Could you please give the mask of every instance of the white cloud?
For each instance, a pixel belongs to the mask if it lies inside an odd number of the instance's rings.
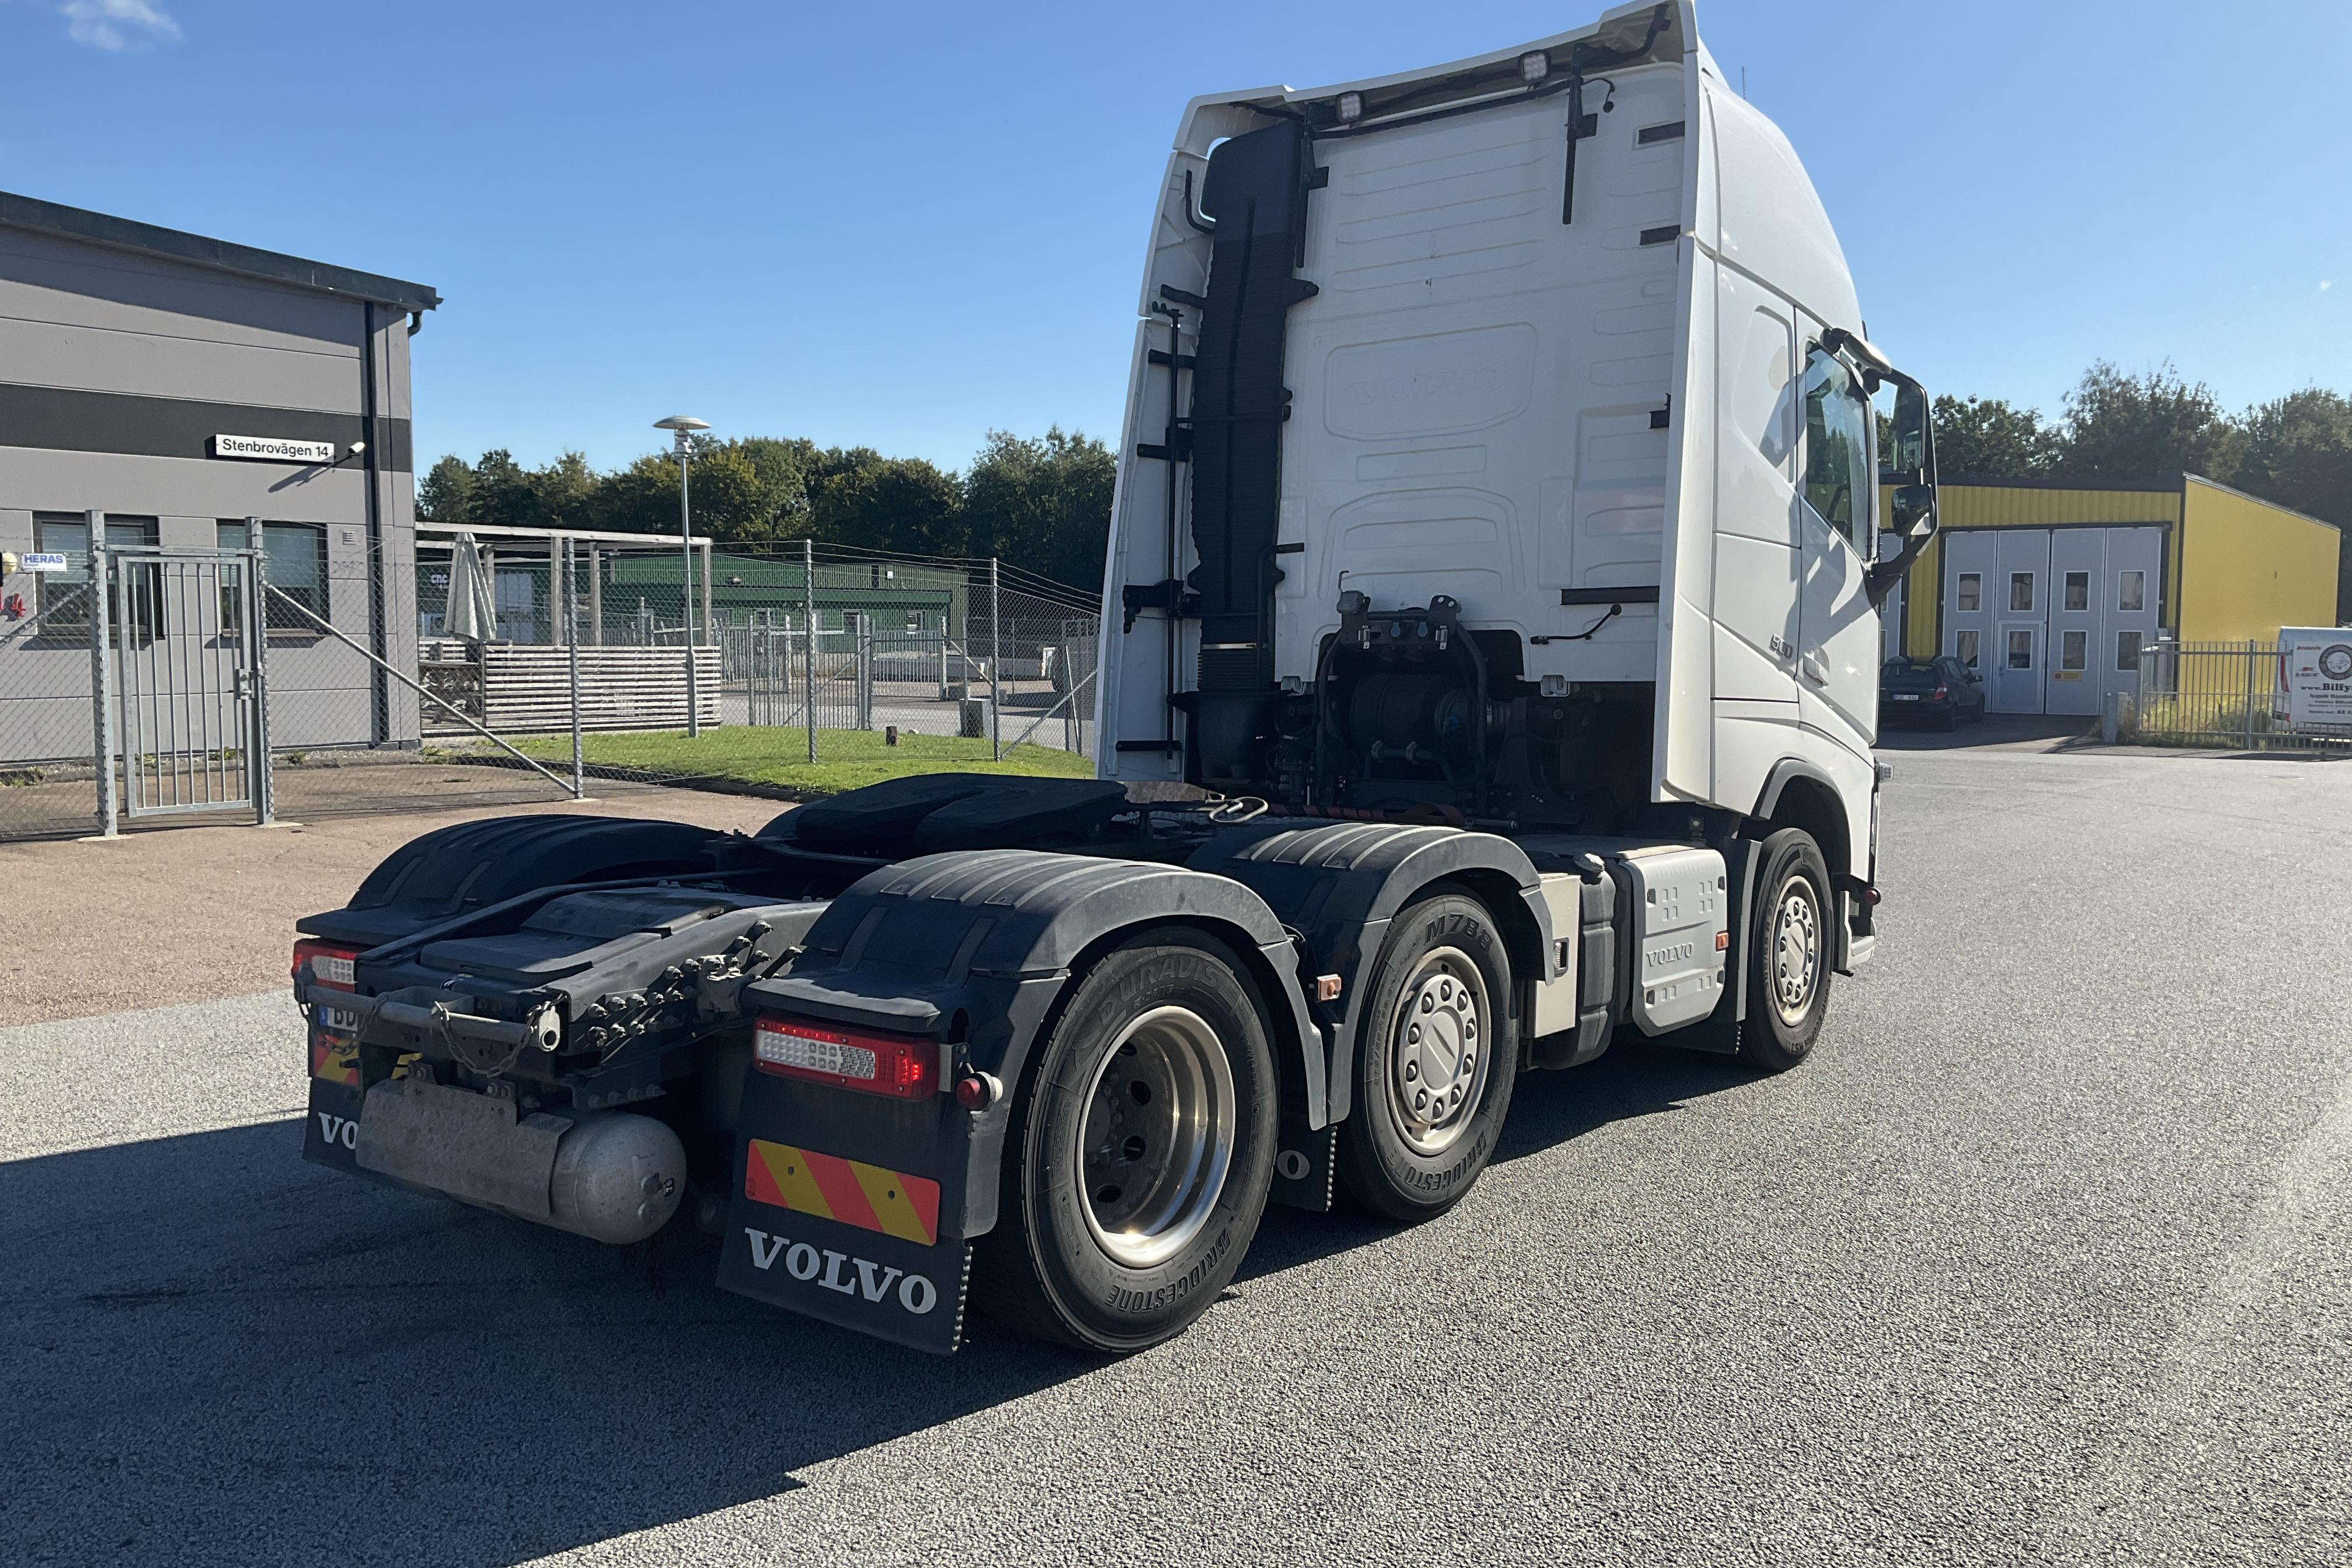
[[[71,40],[110,52],[152,45],[160,40],[177,40],[182,35],[179,24],[151,0],[66,0],[58,12],[68,19]]]
[[[2318,290],[2325,293],[2333,288],[2334,279],[2323,279],[2318,284]]]

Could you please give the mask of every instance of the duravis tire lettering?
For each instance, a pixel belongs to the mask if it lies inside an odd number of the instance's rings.
[[[339,1116],[328,1112],[320,1111],[316,1113],[320,1128],[322,1142],[331,1146],[338,1145],[350,1150],[356,1150],[357,1119]]]
[[[867,1302],[881,1302],[895,1293],[900,1308],[911,1316],[924,1316],[936,1310],[940,1297],[937,1287],[929,1278],[830,1249],[820,1251],[810,1245],[747,1226],[744,1230],[754,1268],[763,1272],[772,1269],[781,1255],[786,1270],[793,1279],[845,1295],[862,1296]],[[855,1269],[855,1279],[844,1276],[844,1265]]]

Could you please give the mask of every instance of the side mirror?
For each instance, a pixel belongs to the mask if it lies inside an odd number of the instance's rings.
[[[1917,384],[1906,378],[1898,380],[1895,405],[1891,423],[1891,451],[1885,466],[1893,475],[1892,530],[1903,542],[1895,557],[1871,564],[1866,580],[1867,595],[1874,609],[1881,605],[1937,530],[1937,490],[1931,409],[1927,394]]]
[[[1913,484],[1934,484],[1931,416],[1927,394],[1916,383],[1898,383],[1892,421],[1893,449],[1881,466],[1906,476]]]

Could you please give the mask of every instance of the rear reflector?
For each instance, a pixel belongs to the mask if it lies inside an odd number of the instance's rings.
[[[940,1047],[929,1039],[836,1028],[793,1019],[761,1017],[755,1026],[755,1066],[770,1073],[908,1100],[919,1099],[938,1091]]]
[[[293,951],[291,967],[293,978],[299,981],[307,963],[312,982],[322,986],[348,991],[355,988],[355,961],[359,950],[315,941],[297,942]]]

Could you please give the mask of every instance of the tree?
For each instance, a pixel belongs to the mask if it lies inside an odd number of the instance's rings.
[[[418,484],[415,495],[415,515],[422,520],[440,521],[470,521],[468,514],[475,478],[472,467],[454,454],[439,458]]]
[[[2310,387],[2248,410],[2242,420],[2246,441],[2238,474],[2241,487],[2283,504],[2343,526],[2352,525],[2352,399],[2330,390]]]
[[[1055,426],[1042,437],[1024,439],[1001,429],[989,432],[986,444],[963,479],[963,506],[971,554],[1000,556],[1050,578],[1091,590],[1101,583],[1117,471],[1116,458],[1102,442]]]
[[[967,552],[961,492],[956,476],[919,458],[887,458],[867,447],[825,450],[808,487],[808,535],[821,541],[901,553],[958,556]]]
[[[2093,363],[2066,401],[2061,444],[2053,472],[2061,478],[2107,480],[2162,480],[2188,471],[2227,483],[2236,472],[2244,437],[2205,384],[2187,384],[2168,362],[2135,376],[2103,360]]]
[[[1937,396],[1933,405],[1937,463],[1940,475],[1995,478],[2032,478],[2048,474],[2058,456],[2059,434],[2044,426],[2039,411],[2017,406],[2002,398]]]

